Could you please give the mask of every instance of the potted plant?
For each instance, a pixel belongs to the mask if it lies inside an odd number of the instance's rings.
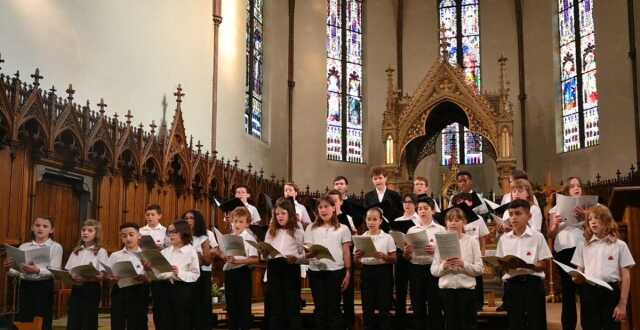
[[[223,297],[224,292],[224,288],[218,287],[218,284],[214,282],[211,289],[212,303],[215,304],[221,303],[221,301]]]

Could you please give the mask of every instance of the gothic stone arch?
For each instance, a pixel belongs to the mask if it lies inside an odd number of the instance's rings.
[[[406,149],[410,142],[427,134],[429,116],[437,106],[445,102],[451,102],[458,106],[466,115],[470,131],[482,135],[484,140],[495,152],[499,180],[503,191],[508,191],[508,177],[515,166],[516,161],[513,155],[513,115],[509,98],[509,89],[504,79],[506,58],[500,58],[500,90],[494,94],[486,93],[480,94],[476,87],[466,82],[462,69],[451,65],[445,57],[440,57],[431,67],[413,95],[402,95],[395,87],[393,81],[393,69],[387,69],[388,79],[387,102],[383,120],[382,141],[386,145],[385,165],[390,175],[391,182],[396,184],[402,191],[409,190],[411,171],[407,168]],[[453,167],[451,171],[456,171],[458,167]]]

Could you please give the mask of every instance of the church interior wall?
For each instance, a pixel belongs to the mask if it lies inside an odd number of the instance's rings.
[[[597,83],[600,111],[600,144],[594,147],[571,152],[562,153],[560,140],[561,134],[560,129],[561,95],[560,97],[558,41],[555,0],[546,0],[533,2],[524,1],[524,43],[526,80],[528,170],[533,180],[543,184],[549,180],[555,184],[569,176],[579,176],[585,180],[593,180],[598,172],[604,177],[614,176],[617,169],[626,170],[635,159],[632,73],[628,51],[628,29],[626,0],[615,0],[604,2],[597,2],[594,7],[598,68]]]

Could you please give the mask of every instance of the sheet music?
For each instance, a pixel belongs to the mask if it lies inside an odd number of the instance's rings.
[[[355,249],[364,252],[363,257],[367,258],[370,257],[375,257],[377,252],[377,251],[374,244],[372,239],[368,236],[354,236],[352,237],[355,247]]]
[[[405,239],[413,248],[413,254],[417,256],[427,256],[425,249],[428,244],[428,239],[427,232],[424,230],[418,232],[407,234],[405,235]]]
[[[574,197],[570,196],[566,196],[561,194],[556,194],[556,212],[563,220],[568,225],[576,227],[580,225],[580,220],[576,217],[575,210],[579,207],[585,209],[590,207],[596,205],[598,200],[598,196],[590,195],[578,196]]]
[[[458,234],[453,232],[449,233],[439,233],[435,235],[438,251],[441,260],[446,260],[452,258],[461,258],[461,251],[459,239]]]
[[[18,271],[22,272],[22,266],[26,264],[47,265],[50,263],[50,247],[46,246],[29,250],[22,250],[9,245],[5,245],[7,255],[14,260],[15,264],[14,269]]]
[[[246,253],[244,245],[244,240],[240,235],[227,234],[222,237],[223,244],[224,248],[224,256],[246,256]]]
[[[389,234],[393,239],[395,244],[398,249],[403,249],[406,244],[405,235],[405,234],[399,231],[389,230]]]
[[[613,292],[613,288],[606,282],[597,278],[589,276],[578,270],[560,262],[556,260],[552,261],[557,264],[563,271],[570,275],[575,275],[583,277],[588,283],[604,287]]]
[[[320,259],[328,259],[334,261],[336,260],[334,258],[328,249],[324,246],[317,244],[311,244],[313,245],[308,245],[304,246],[307,251],[315,255],[314,258],[319,260]]]

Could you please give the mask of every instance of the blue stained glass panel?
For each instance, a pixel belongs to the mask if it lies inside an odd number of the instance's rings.
[[[465,161],[465,164],[472,165],[483,164],[482,145],[482,139],[481,135],[473,134],[466,126],[464,129]]]
[[[348,96],[347,101],[347,107],[348,105],[347,113],[348,117],[347,126],[349,128],[353,128],[362,129],[362,103],[359,97]]]
[[[454,123],[449,125],[444,129],[442,131],[442,150],[441,165],[446,166],[450,165],[452,161],[452,156],[455,150],[456,159],[459,163],[459,157],[460,153],[458,147],[460,137],[458,129],[460,124]]]
[[[563,115],[566,116],[577,112],[577,78],[572,78],[562,83],[562,95]]]

